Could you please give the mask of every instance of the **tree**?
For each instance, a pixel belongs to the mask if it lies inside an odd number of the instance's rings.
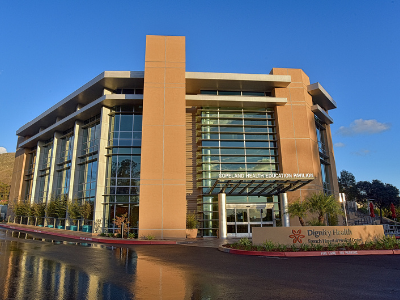
[[[76,224],[77,219],[81,217],[81,210],[80,206],[81,206],[78,199],[73,199],[72,201],[68,202],[68,209],[67,209],[70,220],[71,218],[75,226]]]
[[[382,224],[382,208],[389,208],[391,203],[395,205],[399,205],[399,192],[398,188],[390,184],[385,184],[378,180],[373,180],[372,182],[362,181],[357,183],[357,188],[361,196],[365,200],[373,200],[374,204],[380,211],[380,218]]]
[[[32,203],[32,208],[31,208],[33,212],[33,217],[34,215],[37,219],[38,217],[38,225],[41,225],[42,223],[42,218],[45,217],[45,213],[46,205],[43,203],[34,203],[33,205]]]
[[[114,224],[117,229],[114,231],[118,234],[121,234],[121,228],[123,222],[124,224],[124,234],[127,235],[128,235],[129,231],[129,222],[127,217],[127,213],[125,213],[120,216],[116,216],[116,217],[113,221]]]
[[[355,201],[359,198],[355,176],[351,173],[345,170],[341,170],[340,177],[338,177],[339,191],[346,194],[346,197],[347,201]]]
[[[93,206],[91,202],[90,201],[86,201],[81,205],[80,209],[81,209],[80,213],[83,218],[87,220],[91,219],[93,212]]]
[[[304,218],[306,217],[308,208],[306,202],[301,202],[299,198],[298,200],[288,205],[288,212],[290,216],[294,217],[298,217],[300,222],[301,226],[305,226]]]
[[[67,198],[64,196],[60,196],[62,197],[58,197],[55,201],[55,213],[57,217],[58,218],[64,218],[66,217],[67,205]]]
[[[54,200],[50,199],[51,200],[47,203],[45,211],[46,211],[46,215],[47,217],[51,217],[53,218],[57,217],[56,212],[56,202]]]
[[[305,200],[307,206],[310,212],[314,213],[318,213],[318,222],[324,225],[325,219],[326,214],[334,215],[343,214],[340,203],[337,201],[333,195],[326,195],[322,193],[317,193],[312,195]]]

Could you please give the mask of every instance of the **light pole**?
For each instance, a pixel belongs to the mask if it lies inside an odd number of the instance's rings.
[[[346,201],[345,194],[343,193],[339,193],[339,200],[343,205],[344,212],[345,216],[345,223],[347,227],[348,225],[347,213],[346,208]]]

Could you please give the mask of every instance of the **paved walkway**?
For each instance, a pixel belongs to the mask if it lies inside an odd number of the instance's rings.
[[[8,229],[41,234],[63,238],[73,239],[83,241],[87,241],[110,244],[132,245],[137,244],[177,244],[187,246],[202,247],[217,248],[223,244],[232,243],[239,240],[237,238],[221,239],[209,237],[209,238],[184,239],[166,240],[149,240],[127,239],[112,238],[106,237],[101,237],[96,234],[88,233],[84,232],[50,228],[19,224],[7,223],[0,223],[0,227]]]

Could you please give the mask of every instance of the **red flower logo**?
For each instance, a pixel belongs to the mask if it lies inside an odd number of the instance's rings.
[[[301,234],[301,229],[297,230],[299,231],[293,230],[292,231],[293,234],[288,237],[293,238],[293,243],[299,242],[297,243],[302,243],[302,242],[301,238],[305,238],[305,236]]]

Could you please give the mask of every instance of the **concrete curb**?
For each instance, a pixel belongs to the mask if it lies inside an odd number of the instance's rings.
[[[0,227],[19,231],[36,233],[54,236],[82,241],[86,241],[91,242],[108,244],[131,245],[166,245],[177,244],[176,241],[152,240],[130,240],[114,239],[110,238],[110,239],[99,238],[87,237],[83,237],[75,235],[71,235],[62,233],[27,228],[10,225],[0,224]]]
[[[217,250],[227,253],[240,255],[255,256],[283,257],[310,257],[333,256],[347,256],[352,255],[350,256],[363,255],[387,255],[400,254],[400,249],[392,250],[356,250],[334,251],[318,251],[296,252],[278,252],[256,251],[252,251],[233,249],[220,246]]]

